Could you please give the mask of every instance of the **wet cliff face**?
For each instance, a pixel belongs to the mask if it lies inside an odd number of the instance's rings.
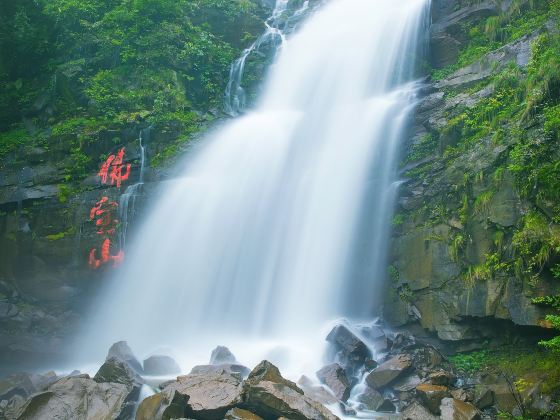
[[[558,281],[554,279],[555,265],[558,261],[558,199],[553,199],[558,184],[535,175],[549,170],[554,177],[557,161],[557,132],[548,116],[557,113],[558,86],[535,93],[538,69],[547,65],[544,61],[557,27],[557,17],[553,15],[550,1],[531,5],[527,2],[463,2],[442,0],[433,2],[433,24],[431,32],[431,76],[416,115],[413,138],[404,155],[401,175],[404,181],[394,221],[393,257],[388,270],[388,294],[384,311],[388,321],[397,326],[417,323],[443,340],[464,344],[468,341],[482,343],[481,338],[496,334],[491,320],[507,320],[518,326],[548,326],[544,320],[546,309],[533,304],[532,298],[558,293]],[[539,160],[529,157],[541,153]]]

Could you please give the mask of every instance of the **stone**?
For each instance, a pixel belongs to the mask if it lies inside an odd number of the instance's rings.
[[[440,405],[442,400],[450,395],[448,388],[444,386],[427,384],[421,384],[416,387],[417,393],[424,405],[434,414],[440,414]]]
[[[440,412],[441,410],[441,420],[481,420],[482,417],[474,405],[466,402],[451,398],[444,398],[441,403]]]
[[[4,400],[0,401],[0,419],[16,419],[18,414],[22,409],[26,401],[26,399],[20,395],[16,395],[8,400]]]
[[[35,394],[28,399],[18,413],[17,419],[53,419],[68,420],[81,419],[85,420],[116,419],[122,414],[123,409],[126,405],[125,401],[129,393],[126,385],[114,383],[98,383],[85,374],[77,377],[69,377],[61,379],[49,387],[47,391]]]
[[[228,364],[236,364],[237,362],[236,358],[227,347],[222,346],[218,346],[212,351],[210,360],[209,364],[213,365]]]
[[[264,420],[259,416],[249,411],[238,408],[234,408],[226,413],[224,420]]]
[[[141,364],[135,356],[126,341],[121,341],[112,345],[109,350],[106,360],[114,357],[126,362],[136,371],[140,373],[144,372]]]
[[[37,389],[32,381],[31,376],[26,373],[17,373],[9,376],[5,378],[0,380],[0,401],[5,400],[9,400],[13,397],[17,395],[21,396],[25,398],[37,391]]]
[[[389,340],[386,335],[384,330],[380,327],[376,325],[370,325],[372,326],[362,327],[361,332],[368,342],[373,348],[377,352],[385,352],[389,347]]]
[[[219,373],[226,373],[238,377],[239,379],[243,379],[249,375],[250,371],[248,368],[242,365],[234,364],[224,364],[220,365],[200,365],[196,366],[191,370],[190,374],[196,374]]]
[[[430,373],[427,378],[427,380],[430,384],[435,385],[448,386],[452,385],[455,380],[455,376],[451,373],[447,371],[441,369]]]
[[[325,366],[316,373],[319,380],[330,388],[339,400],[345,402],[350,397],[351,386],[344,370],[339,364],[336,363]]]
[[[304,375],[298,381],[298,386],[303,390],[305,395],[312,399],[325,405],[330,405],[335,404],[340,401],[333,395],[332,391],[327,389],[323,386],[317,386],[311,379]]]
[[[385,387],[395,380],[405,372],[412,366],[413,360],[411,356],[407,354],[401,354],[383,363],[371,372],[370,372],[366,378],[366,382],[371,388],[378,389]]]
[[[174,390],[169,390],[169,391],[156,394],[144,399],[140,404],[136,413],[136,420],[163,420],[184,418],[189,397]]]
[[[175,375],[181,373],[181,369],[174,359],[168,356],[162,355],[155,355],[151,356],[143,361],[143,370],[146,375]]]
[[[484,409],[489,407],[493,405],[495,400],[494,391],[488,387],[483,385],[475,388],[474,402],[473,400],[475,406],[480,409]]]
[[[374,389],[367,387],[362,393],[357,396],[356,400],[363,405],[365,409],[373,411],[378,411],[379,407],[381,407],[385,401],[385,399],[381,393]]]
[[[321,404],[304,395],[303,391],[294,383],[283,378],[277,367],[267,361],[263,361],[253,369],[244,384],[244,400],[242,408],[246,409],[266,419],[284,417],[294,420],[332,420],[339,419]]]
[[[245,384],[250,386],[258,384],[259,382],[266,381],[274,383],[283,385],[303,395],[303,391],[293,382],[283,378],[278,368],[270,362],[265,360],[258,364],[251,372],[245,382]]]
[[[454,390],[451,391],[451,396],[455,399],[467,402],[472,400],[472,396],[471,396],[470,392],[462,388]]]
[[[255,385],[250,386],[246,388],[244,407],[252,412],[256,413],[264,418],[273,418],[284,417],[291,420],[332,420],[339,419],[320,403],[315,401],[285,385],[264,380]]]
[[[430,412],[418,402],[414,402],[406,407],[401,414],[402,420],[437,420],[438,418]]]
[[[125,416],[132,416],[137,402],[140,395],[141,388],[144,383],[144,381],[136,371],[126,362],[115,357],[111,357],[101,366],[93,379],[99,383],[116,383],[125,385],[128,391],[122,410],[122,414]]]
[[[224,372],[213,372],[215,373],[193,374],[178,377],[176,381],[166,386],[162,392],[166,395],[165,401],[172,401],[178,398],[175,394],[177,393],[187,398],[185,415],[191,417],[199,419],[222,419],[226,412],[238,405],[242,400],[242,381],[237,377]],[[178,401],[184,401],[180,397]]]
[[[421,382],[421,378],[417,375],[412,375],[408,376],[402,376],[393,382],[391,386],[392,389],[399,392],[409,392],[416,389],[416,388]]]
[[[366,359],[372,356],[370,351],[366,344],[355,334],[347,327],[343,325],[337,325],[331,330],[326,339],[331,345],[334,358],[333,359],[337,362],[351,375],[357,372],[364,364]]]

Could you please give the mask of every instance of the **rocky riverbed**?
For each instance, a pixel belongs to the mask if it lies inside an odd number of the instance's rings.
[[[537,412],[553,408],[553,401],[537,388],[518,393],[508,377],[481,373],[467,376],[457,371],[447,358],[434,347],[407,334],[387,330],[381,324],[355,325],[340,323],[327,335],[328,349],[324,359],[330,361],[311,378],[303,376],[295,383],[285,378],[274,364],[264,360],[252,369],[240,364],[227,348],[219,346],[212,353],[208,364],[193,367],[189,374],[181,376],[181,368],[170,356],[154,355],[140,362],[126,342],[115,343],[109,350],[105,361],[93,377],[76,371],[60,377],[54,372],[43,374],[17,373],[0,381],[0,419],[183,419],[283,419],[310,420],[346,418],[443,419],[455,420],[492,419],[500,412]],[[165,381],[161,377],[174,378]]]

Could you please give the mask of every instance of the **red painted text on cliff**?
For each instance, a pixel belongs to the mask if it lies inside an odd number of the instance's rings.
[[[114,251],[111,240],[117,230],[119,221],[113,216],[118,208],[118,203],[110,200],[108,196],[103,196],[90,211],[90,220],[94,222],[97,229],[96,234],[104,236],[100,249],[94,248],[90,250],[88,262],[89,266],[93,269],[97,269],[106,264],[112,263],[114,267],[118,266],[124,259],[124,251],[120,250],[113,254]],[[98,175],[103,185],[113,185],[120,189],[122,182],[129,178],[132,165],[123,163],[126,148],[122,148],[115,154],[110,155],[101,167]]]

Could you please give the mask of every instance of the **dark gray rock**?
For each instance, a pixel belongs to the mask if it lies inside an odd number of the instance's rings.
[[[418,402],[414,402],[406,407],[401,414],[403,420],[436,420],[439,418],[431,413],[424,407]]]
[[[242,365],[234,364],[223,364],[221,365],[199,365],[192,368],[190,374],[199,374],[220,373],[229,374],[238,377],[240,380],[248,376],[250,372],[249,368]]]
[[[339,400],[344,402],[350,397],[351,385],[343,368],[339,364],[335,363],[326,366],[319,370],[316,374],[319,380],[330,388]]]
[[[374,389],[379,389],[388,385],[405,373],[411,368],[413,361],[412,356],[405,354],[401,354],[381,364],[366,377],[366,381],[369,386]]]
[[[441,420],[481,420],[481,416],[476,407],[469,403],[458,400],[451,398],[444,398],[441,403]]]
[[[424,405],[434,414],[440,414],[440,405],[442,400],[450,396],[449,388],[443,386],[427,384],[421,384],[416,387],[417,393]]]
[[[367,358],[371,358],[371,352],[365,343],[354,333],[347,327],[343,325],[337,325],[328,335],[326,339],[332,346],[332,351],[334,355],[333,359],[341,365],[346,370],[349,375],[353,376],[364,364]]]
[[[236,364],[237,361],[235,357],[227,347],[222,346],[218,346],[212,351],[210,360],[209,364],[213,365],[230,364]]]
[[[181,373],[181,369],[174,359],[168,356],[162,355],[155,355],[151,356],[143,361],[143,370],[146,375],[172,375]]]
[[[381,393],[374,389],[367,387],[364,392],[358,395],[356,399],[363,405],[365,409],[373,411],[378,411],[379,407],[381,407],[385,401],[385,399]]]
[[[243,407],[257,414],[266,419],[284,417],[295,420],[333,420],[338,418],[321,404],[304,395],[303,391],[294,383],[283,378],[277,368],[269,362],[263,360],[250,374],[244,385],[244,393],[245,397]]]
[[[95,382],[102,383],[121,384],[126,386],[128,393],[121,410],[123,417],[132,417],[140,394],[141,388],[144,383],[144,381],[140,375],[126,362],[115,357],[110,357],[99,369],[94,378]]]
[[[113,383],[99,383],[85,375],[77,377],[64,378],[49,387],[47,391],[35,394],[28,399],[18,413],[17,419],[57,419],[64,420],[87,419],[116,419],[122,415],[123,407],[126,407],[126,399],[129,392],[125,385]]]
[[[116,358],[121,360],[129,364],[133,369],[139,373],[143,373],[143,369],[141,364],[133,353],[131,349],[128,345],[126,341],[121,341],[112,345],[108,351],[107,360],[111,358]]]

